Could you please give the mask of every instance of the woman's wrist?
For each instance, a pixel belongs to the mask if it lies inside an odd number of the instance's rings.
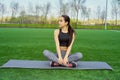
[[[62,58],[60,55],[58,58]]]
[[[68,56],[63,57],[66,58],[68,58]]]

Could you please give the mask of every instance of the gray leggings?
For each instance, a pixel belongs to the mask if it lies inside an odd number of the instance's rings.
[[[58,64],[58,55],[48,50],[44,50],[43,53],[45,57],[51,61],[57,62]],[[79,61],[82,57],[82,53],[78,52],[74,54],[70,54],[68,57],[68,62],[74,62],[72,61],[76,62]],[[66,53],[66,51],[61,51],[61,55],[63,59]]]

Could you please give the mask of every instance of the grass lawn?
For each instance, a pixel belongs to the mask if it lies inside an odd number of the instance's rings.
[[[84,30],[76,29],[76,39],[73,46],[72,50],[73,54],[75,52],[82,52],[84,57],[83,57],[82,61],[102,61],[106,62],[110,65],[111,65],[114,70],[113,71],[103,70],[51,70],[31,69],[0,69],[0,80],[120,80],[120,31],[100,30]],[[48,60],[43,56],[42,52],[44,49],[48,49],[54,52],[56,51],[53,37],[53,33],[54,29],[43,29],[37,28],[39,29],[29,28],[0,28],[0,66],[4,64],[6,62],[11,59],[24,60]]]

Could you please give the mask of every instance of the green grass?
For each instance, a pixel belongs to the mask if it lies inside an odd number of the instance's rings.
[[[120,80],[120,31],[99,30],[84,30],[76,29],[76,39],[72,49],[72,53],[78,52],[82,52],[84,57],[83,57],[82,61],[102,61],[106,62],[110,65],[111,65],[114,70],[113,71],[103,70],[51,70],[31,69],[0,69],[0,80]],[[54,29],[44,29],[36,28],[38,29],[30,28],[0,28],[0,66],[2,65],[9,60],[12,59],[23,60],[21,59],[28,60],[48,60],[43,56],[42,52],[44,49],[48,49],[54,52],[56,51],[53,37],[53,33]]]

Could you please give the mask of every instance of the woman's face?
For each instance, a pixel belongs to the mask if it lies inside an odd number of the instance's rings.
[[[60,28],[62,28],[66,26],[67,26],[67,22],[65,22],[64,17],[60,17],[58,23]]]

